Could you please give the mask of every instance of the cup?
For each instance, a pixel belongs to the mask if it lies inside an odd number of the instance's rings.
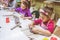
[[[8,17],[6,17],[6,23],[10,23],[10,21]]]

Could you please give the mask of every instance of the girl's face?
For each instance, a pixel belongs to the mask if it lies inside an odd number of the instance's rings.
[[[50,18],[45,15],[41,13],[40,14],[40,19],[41,17],[43,22],[47,22],[49,19]]]
[[[27,8],[23,3],[22,1],[21,3],[21,7],[22,9],[26,9]]]

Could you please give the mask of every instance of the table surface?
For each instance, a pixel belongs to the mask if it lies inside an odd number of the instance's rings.
[[[10,29],[16,25],[14,20],[13,16],[2,16],[5,15],[10,15],[14,13],[12,12],[11,12],[4,10],[0,10],[0,27],[1,25],[0,32],[0,40],[29,40],[28,36],[26,35],[29,34],[27,30],[26,32],[25,29],[29,29],[28,24],[32,23],[31,22],[31,20],[25,19],[27,20],[23,20],[22,18],[19,20],[21,24],[22,28],[20,28],[18,27],[13,30]],[[32,34],[32,35],[29,36],[34,38],[35,36],[35,40],[42,40],[44,38],[49,38],[49,40],[52,36],[56,37],[58,38],[58,40],[60,39],[58,37],[53,34],[51,34],[53,35],[49,37],[44,36],[40,35],[36,36]],[[9,17],[10,21],[10,23],[6,23],[6,17]],[[15,14],[18,15],[19,17],[19,14]],[[25,31],[20,31],[23,30]]]
[[[1,25],[0,34],[0,40],[29,40],[29,38],[21,31],[19,27],[18,27],[13,30],[10,29],[16,25],[13,17],[11,16],[9,16],[10,22],[11,23],[6,23],[5,19],[6,21],[6,17],[1,15],[10,15],[12,12],[8,12],[3,10],[3,12],[1,9],[0,14],[0,27]],[[9,13],[10,14],[8,14],[8,13]]]

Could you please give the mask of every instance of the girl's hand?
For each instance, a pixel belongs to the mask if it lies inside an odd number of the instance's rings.
[[[15,9],[8,9],[10,10],[8,11],[15,12]]]
[[[29,28],[32,29],[34,27],[34,25],[33,27],[30,23]]]
[[[26,19],[22,13],[20,17],[24,19],[25,20]]]
[[[23,18],[24,18],[24,15],[22,13],[20,17]]]

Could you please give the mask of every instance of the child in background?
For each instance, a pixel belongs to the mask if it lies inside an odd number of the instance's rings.
[[[16,6],[16,0],[8,0],[8,7],[13,8],[17,7]]]
[[[31,12],[30,14],[30,9],[28,7],[29,3],[27,1],[23,1],[22,3],[21,1],[21,7],[15,9],[15,11],[21,13],[19,14],[23,14],[23,17],[21,18],[27,19],[31,19],[32,17]]]
[[[8,0],[1,0],[1,1],[3,5],[3,6],[7,7],[8,5]]]
[[[30,23],[30,27],[29,25],[31,31],[34,33],[43,35],[48,36],[49,36],[53,33],[54,29],[54,21],[51,19],[52,9],[48,7],[45,7],[39,10],[40,14],[40,15],[39,19],[33,21],[31,25]],[[41,25],[36,27],[35,25],[37,25],[39,24]],[[42,29],[41,30],[41,28],[42,28]]]

